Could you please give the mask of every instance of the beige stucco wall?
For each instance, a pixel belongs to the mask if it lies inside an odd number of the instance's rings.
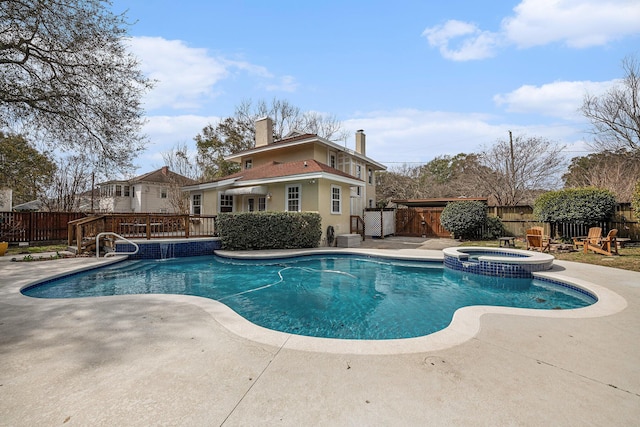
[[[305,212],[318,212],[322,218],[321,230],[322,230],[321,244],[325,244],[326,230],[329,225],[333,226],[336,235],[350,233],[350,190],[347,184],[324,179],[293,181],[286,183],[274,183],[267,186],[272,198],[267,198],[267,211],[274,211],[281,212],[286,210],[286,185],[301,184],[301,210]],[[202,195],[202,214],[211,215],[218,213],[218,198],[216,190],[203,190]],[[331,214],[331,187],[332,183],[341,187],[341,214]],[[244,212],[244,196],[234,196],[234,212]]]
[[[318,211],[322,218],[322,242],[325,242],[327,227],[330,225],[334,227],[335,235],[342,234],[346,234],[350,232],[350,201],[349,197],[350,193],[349,186],[346,184],[335,182],[328,180],[320,180],[319,186],[320,194],[318,201]],[[341,214],[331,214],[331,184],[341,186]]]
[[[290,147],[287,149],[276,150],[263,153],[257,153],[253,155],[244,157],[242,159],[242,167],[244,167],[244,161],[248,159],[252,159],[252,167],[255,167],[270,163],[274,161],[281,162],[290,162],[314,158],[315,153],[314,146],[308,145]],[[326,163],[326,159],[322,162]]]

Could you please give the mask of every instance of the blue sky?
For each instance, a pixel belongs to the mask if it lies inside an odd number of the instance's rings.
[[[285,99],[301,109],[334,115],[352,136],[360,128],[367,134],[367,155],[391,168],[404,163],[424,163],[440,155],[474,152],[508,137],[509,129],[516,135],[547,137],[566,146],[567,157],[588,154],[589,126],[578,111],[585,93],[600,94],[622,77],[621,60],[628,55],[640,56],[640,2],[636,0],[532,0],[488,2],[468,1],[326,1],[320,2],[231,0],[218,2],[189,0],[180,1],[114,0],[112,9],[117,13],[125,12],[132,21],[130,47],[140,60],[142,70],[158,83],[145,99],[149,148],[137,161],[139,174],[163,165],[161,153],[180,143],[196,148],[193,139],[208,123],[233,115],[235,106],[245,99],[257,100]],[[353,149],[354,137],[345,142]]]

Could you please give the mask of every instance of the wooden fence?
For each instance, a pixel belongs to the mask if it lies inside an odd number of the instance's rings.
[[[488,215],[500,217],[505,228],[508,234],[515,236],[525,236],[526,230],[534,226],[543,226],[545,230],[545,234],[562,238],[568,238],[576,236],[586,236],[590,226],[600,226],[605,234],[612,229],[618,229],[618,236],[624,238],[629,238],[633,241],[640,241],[640,225],[635,216],[635,212],[631,208],[630,204],[619,204],[611,221],[605,221],[595,224],[556,223],[556,224],[543,223],[536,221],[533,215],[533,208],[529,206],[514,206],[488,207]]]
[[[67,240],[67,224],[71,221],[85,217],[86,213],[52,212],[0,212],[0,241],[6,241],[11,243],[28,242],[49,242]]]
[[[105,218],[106,224],[103,231],[113,231],[131,238],[151,238],[190,237],[211,236],[215,234],[215,216],[198,215],[146,214],[105,214],[100,216]],[[12,243],[28,242],[35,243],[69,241],[69,225],[79,220],[93,218],[98,216],[82,213],[56,212],[0,212],[0,241],[6,241]]]

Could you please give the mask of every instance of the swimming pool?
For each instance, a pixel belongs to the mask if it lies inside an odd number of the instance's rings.
[[[220,301],[253,323],[273,330],[314,337],[376,340],[424,336],[447,328],[457,308],[473,305],[485,305],[545,309],[567,309],[585,307],[595,302],[595,297],[588,292],[548,281],[533,279],[508,279],[475,275],[443,268],[442,263],[394,260],[350,255],[334,256],[321,255],[258,261],[242,261],[210,256],[164,260],[124,261],[113,265],[53,280],[24,289],[23,295],[45,298],[68,298],[151,293],[196,295]]]

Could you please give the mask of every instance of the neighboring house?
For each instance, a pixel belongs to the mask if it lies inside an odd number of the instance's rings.
[[[98,203],[99,212],[124,213],[179,213],[175,207],[176,194],[181,195],[180,187],[193,184],[197,182],[182,175],[172,172],[165,166],[157,170],[126,180],[115,180],[104,182],[98,185],[100,189],[100,197]]]
[[[256,142],[254,148],[229,155],[225,160],[237,162],[241,164],[242,171],[210,182],[183,187],[190,195],[192,214],[215,214],[223,212],[292,211],[318,212],[322,218],[323,239],[328,226],[332,226],[336,234],[350,233],[350,216],[362,217],[364,208],[376,206],[375,187],[375,171],[387,169],[383,165],[367,157],[365,134],[361,130],[356,133],[356,144],[355,151],[315,135],[292,132],[281,140],[273,141],[272,121],[269,117],[256,121]]]
[[[37,212],[42,210],[43,209],[43,205],[42,201],[38,200],[33,200],[31,201],[16,205],[13,208],[14,211],[23,212]]]

